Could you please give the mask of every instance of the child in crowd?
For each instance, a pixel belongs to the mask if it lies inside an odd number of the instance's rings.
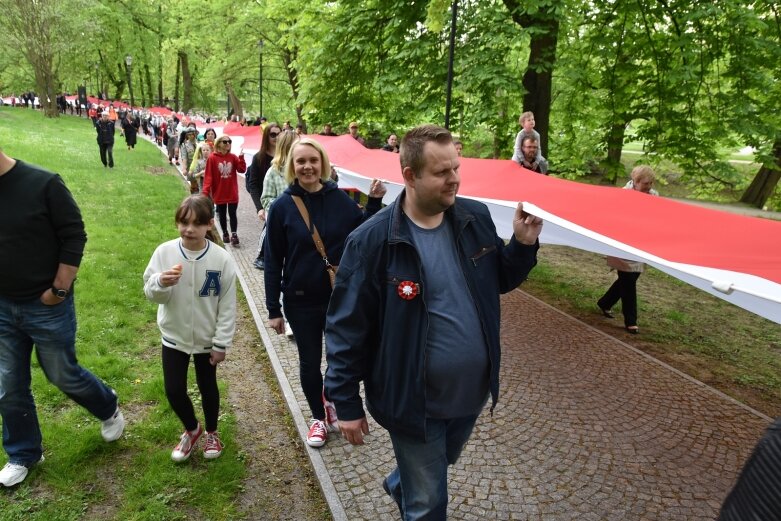
[[[216,377],[216,366],[224,360],[227,349],[231,346],[235,328],[236,308],[236,271],[230,254],[215,244],[213,205],[209,199],[201,195],[191,195],[182,202],[176,211],[175,221],[181,238],[168,241],[157,247],[144,273],[144,291],[147,298],[158,304],[157,320],[162,336],[162,358],[165,392],[171,407],[186,428],[170,457],[177,463],[188,459],[204,432],[204,426],[197,420],[193,406],[187,392],[187,375],[191,354],[194,362],[197,384],[200,392],[205,420],[205,439],[203,454],[208,460],[221,456],[223,447],[217,432],[219,409],[219,393]]]
[[[519,120],[519,124],[522,128],[516,137],[512,159],[514,161],[521,164],[524,157],[522,146],[524,137],[534,137],[538,144],[541,143],[540,134],[534,129],[535,125],[535,121],[533,112],[529,111],[521,114]],[[538,148],[536,160],[536,163],[540,163],[543,159],[540,148]]]
[[[217,207],[220,225],[223,232],[223,243],[229,243],[235,247],[239,247],[239,239],[237,233],[237,210],[239,199],[237,174],[246,172],[246,164],[242,150],[237,157],[230,152],[232,141],[230,136],[223,135],[216,139],[213,151],[206,164],[202,194],[211,197]],[[232,232],[229,236],[227,224],[228,216],[230,220],[230,228]]]
[[[175,122],[173,120],[169,120],[166,129],[167,140],[166,144],[168,155],[169,164],[174,164],[178,166],[180,165],[179,158],[179,152],[178,133]]]
[[[201,144],[196,152],[196,156],[190,166],[189,175],[188,179],[191,183],[191,189],[194,189],[196,185],[199,189],[194,193],[200,193],[203,188],[203,183],[206,166],[207,161],[213,151],[213,143],[209,142],[205,142]]]

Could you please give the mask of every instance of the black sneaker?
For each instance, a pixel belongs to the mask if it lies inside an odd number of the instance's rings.
[[[254,262],[253,264],[255,268],[259,270],[263,270],[264,268],[264,263],[263,259],[259,258],[257,258]]]

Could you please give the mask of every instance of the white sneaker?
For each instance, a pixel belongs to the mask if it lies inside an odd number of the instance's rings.
[[[101,427],[101,434],[105,442],[112,442],[120,438],[123,432],[125,425],[125,421],[122,413],[118,407],[115,412],[109,419],[102,422]]]
[[[29,470],[28,466],[8,462],[0,471],[0,484],[6,487],[10,487],[22,482],[28,474]],[[40,463],[44,461],[44,457],[42,455],[40,459],[36,464]]]

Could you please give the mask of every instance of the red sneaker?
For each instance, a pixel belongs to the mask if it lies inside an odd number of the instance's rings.
[[[191,434],[189,431],[185,431],[181,436],[180,441],[171,453],[172,460],[176,462],[182,462],[187,460],[191,455],[193,450],[204,431],[203,430],[200,424],[199,424],[196,432]]]
[[[327,428],[324,421],[316,419],[312,421],[307,437],[306,442],[310,447],[317,448],[322,447],[325,443],[327,439]]]
[[[206,432],[205,439],[205,443],[203,452],[204,458],[209,459],[214,459],[219,458],[223,450],[223,445],[220,440],[217,432],[215,431],[213,432]]]

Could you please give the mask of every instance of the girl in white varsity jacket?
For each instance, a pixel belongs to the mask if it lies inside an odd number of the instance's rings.
[[[186,428],[170,457],[180,463],[188,459],[204,432],[204,428],[196,418],[192,402],[187,393],[187,373],[191,354],[194,361],[197,385],[201,394],[205,423],[204,458],[211,459],[220,457],[223,447],[217,433],[217,422],[219,414],[219,393],[216,378],[216,366],[224,360],[226,351],[231,345],[235,328],[236,306],[236,271],[231,256],[215,242],[213,205],[210,199],[201,195],[191,195],[184,200],[176,211],[175,221],[181,238],[166,242],[157,247],[144,273],[144,293],[149,300],[158,303],[157,322],[162,334],[162,357],[165,393],[172,408]]]

